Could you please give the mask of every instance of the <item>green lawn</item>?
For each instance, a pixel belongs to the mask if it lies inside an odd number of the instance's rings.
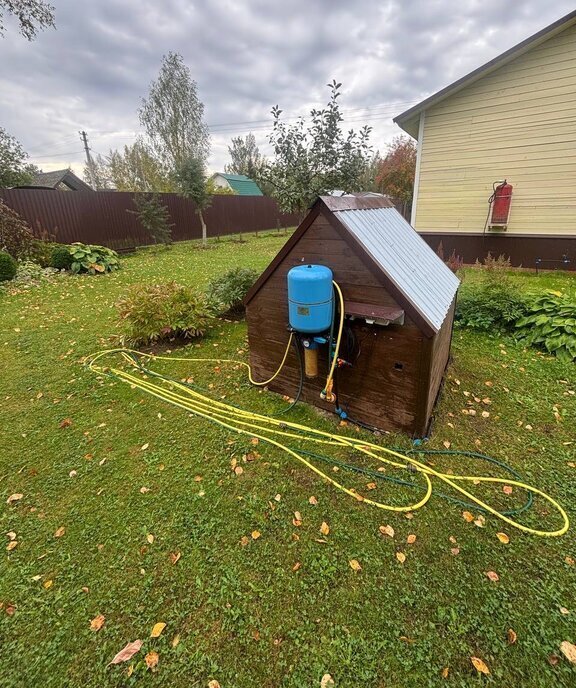
[[[115,329],[115,302],[133,282],[172,279],[198,286],[236,264],[263,269],[285,241],[286,235],[253,236],[245,243],[222,242],[207,252],[185,242],[164,253],[145,252],[123,259],[123,270],[108,276],[58,278],[52,283],[0,295],[2,331],[0,354],[2,414],[0,433],[1,517],[3,533],[16,532],[17,547],[4,553],[0,567],[0,686],[45,688],[150,685],[193,688],[217,680],[223,688],[318,688],[323,674],[331,673],[338,688],[495,685],[504,687],[576,686],[576,669],[559,652],[561,641],[576,642],[576,549],[573,531],[552,540],[522,534],[489,516],[483,529],[462,519],[462,508],[436,496],[410,519],[362,504],[334,490],[276,449],[259,444],[257,460],[242,464],[251,442],[82,368],[83,357],[108,346]],[[576,381],[573,367],[516,344],[511,338],[455,330],[451,363],[429,448],[476,449],[506,461],[560,501],[576,524]],[[272,414],[285,406],[277,396],[251,388],[240,370],[158,362],[156,367],[178,378],[191,376],[217,398]],[[206,340],[178,355],[247,358],[245,323],[222,323]],[[515,275],[524,288],[575,289],[573,274]],[[421,493],[382,482],[375,491],[380,501],[415,502]],[[300,404],[290,418],[336,432],[337,423]],[[560,521],[539,499],[524,522],[553,529]],[[143,641],[142,650],[128,664],[106,667],[117,652],[136,638]],[[489,470],[455,457],[433,460],[437,466],[465,472]],[[523,494],[493,491],[494,504],[521,504]],[[156,673],[146,669],[144,655],[153,650],[160,655]],[[491,676],[480,676],[470,662],[473,655],[489,665]],[[376,441],[409,447],[407,438],[385,436]],[[99,631],[90,630],[90,621],[102,613],[106,621]],[[389,524],[396,530],[394,539],[379,534],[379,526]],[[160,638],[149,638],[156,622],[167,624]],[[230,470],[233,457],[245,468],[240,477]],[[257,529],[262,536],[242,546],[241,539]],[[293,511],[302,513],[302,526],[293,526]],[[508,533],[510,544],[499,542],[496,532]],[[319,534],[323,520],[330,525],[329,536]],[[508,628],[518,635],[514,645],[507,642]],[[16,492],[24,497],[8,505],[5,500]],[[349,560],[357,559],[363,570],[353,572]],[[498,572],[499,582],[489,581],[486,571]],[[407,554],[403,564],[394,556],[398,550]]]

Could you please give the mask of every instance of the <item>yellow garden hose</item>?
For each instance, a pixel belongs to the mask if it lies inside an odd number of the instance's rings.
[[[241,409],[211,398],[179,382],[166,378],[140,365],[140,359],[213,363],[227,363],[240,364],[248,368],[251,382],[252,378],[249,363],[227,359],[166,357],[152,355],[126,349],[113,349],[93,355],[87,359],[88,368],[93,372],[111,375],[132,387],[170,404],[213,422],[231,431],[259,439],[275,446],[294,458],[342,492],[362,502],[388,511],[401,512],[413,511],[425,505],[433,494],[433,478],[449,485],[479,507],[513,527],[530,534],[552,537],[562,535],[569,529],[569,522],[566,512],[558,502],[541,490],[521,481],[485,476],[452,475],[438,471],[412,457],[367,441],[356,439]],[[425,496],[416,503],[403,506],[390,505],[373,500],[342,484],[307,460],[303,455],[283,442],[281,438],[288,438],[338,447],[348,447],[384,464],[401,469],[410,469],[423,477],[425,485]],[[528,527],[501,513],[462,487],[459,482],[506,484],[521,488],[538,495],[548,501],[561,516],[564,525],[555,530],[540,530]],[[98,363],[102,358],[117,354],[144,376],[133,374],[121,368],[103,366]],[[269,382],[278,375],[287,357],[288,345],[281,365]],[[160,385],[145,378],[149,375],[162,379]]]
[[[321,398],[331,402],[336,402],[336,396],[332,393],[333,377],[338,357],[343,329],[345,314],[343,295],[341,289],[337,283],[333,280],[333,286],[339,297],[339,302],[340,318],[338,331],[335,349],[333,353],[331,365],[323,392],[321,394]],[[331,346],[331,342],[329,342],[329,346]]]

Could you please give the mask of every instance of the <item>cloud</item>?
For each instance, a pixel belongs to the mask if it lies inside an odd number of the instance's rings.
[[[19,36],[12,22],[0,44],[0,124],[19,139],[36,163],[48,170],[71,165],[81,173],[84,161],[78,131],[87,130],[93,150],[103,153],[132,142],[139,130],[137,110],[151,80],[157,75],[162,55],[172,49],[182,54],[196,81],[212,132],[211,169],[221,169],[227,161],[227,146],[231,137],[253,131],[261,148],[266,152],[271,106],[278,103],[289,118],[323,104],[328,96],[327,82],[334,78],[343,82],[342,106],[348,127],[373,126],[373,146],[384,150],[386,142],[399,133],[392,117],[573,9],[569,0],[544,5],[536,0],[523,0],[504,13],[500,0],[465,0],[456,4],[447,0],[392,0],[376,3],[372,0],[290,0],[279,4],[263,0],[122,0],[93,0],[89,4],[70,0],[55,0],[57,31],[43,31],[32,44]]]

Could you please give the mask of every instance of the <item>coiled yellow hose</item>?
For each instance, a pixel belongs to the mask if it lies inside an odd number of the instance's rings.
[[[168,380],[136,363],[138,358],[196,363],[231,363],[247,367],[252,378],[249,363],[227,359],[167,357],[153,355],[127,349],[112,349],[90,356],[87,360],[87,366],[92,372],[111,375],[137,389],[170,404],[213,422],[231,431],[259,439],[277,447],[301,463],[342,492],[362,502],[388,511],[399,512],[413,511],[425,505],[433,494],[433,478],[449,485],[479,507],[520,531],[540,536],[553,537],[564,535],[569,527],[568,516],[560,504],[543,491],[520,481],[486,476],[453,475],[440,472],[414,458],[370,442],[323,431],[297,423],[286,421],[241,409],[203,395],[187,386],[172,380]],[[403,506],[390,505],[370,499],[347,487],[316,467],[297,451],[280,441],[284,437],[310,442],[348,448],[366,455],[384,464],[402,469],[410,468],[422,476],[426,486],[425,496],[416,503]],[[528,527],[501,513],[460,485],[459,482],[506,484],[527,490],[540,496],[550,503],[561,516],[563,523],[557,530],[541,530]],[[157,384],[120,368],[108,367],[98,364],[101,359],[116,354],[141,372],[161,378],[164,384]],[[278,375],[287,357],[288,346],[280,367],[268,382]]]

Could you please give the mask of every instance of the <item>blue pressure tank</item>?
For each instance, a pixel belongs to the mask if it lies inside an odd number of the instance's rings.
[[[330,327],[333,313],[333,274],[329,268],[321,265],[300,265],[291,269],[287,274],[289,310],[289,322],[291,327],[298,332],[308,334],[325,332]]]

